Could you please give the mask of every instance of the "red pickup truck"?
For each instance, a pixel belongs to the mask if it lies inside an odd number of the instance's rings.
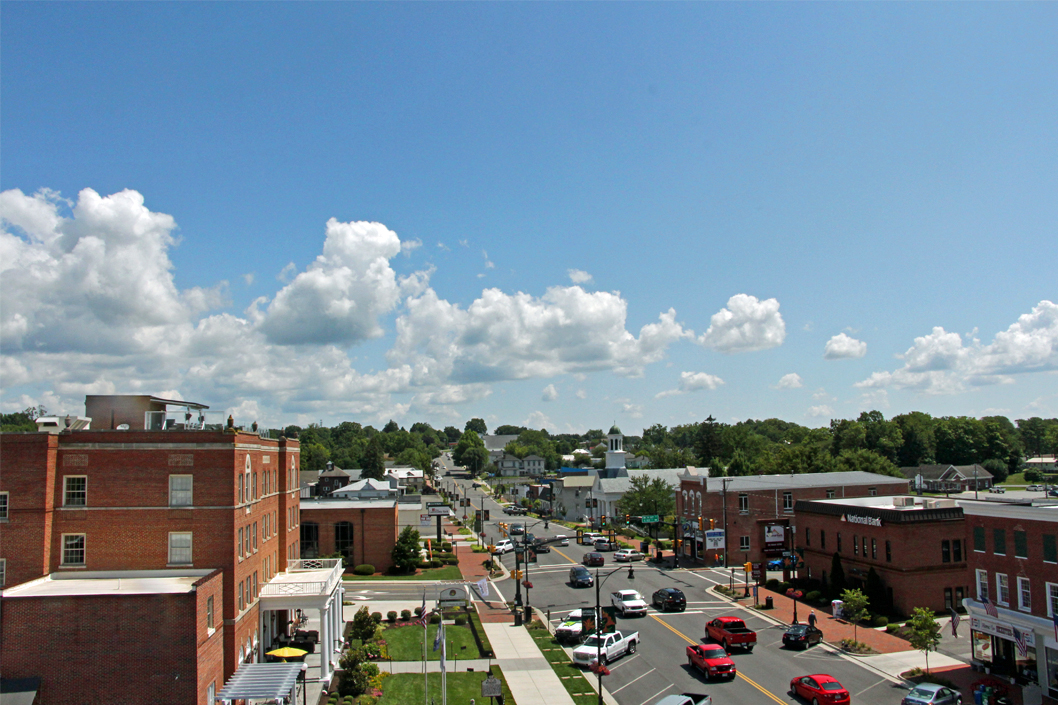
[[[689,666],[700,671],[707,678],[729,678],[734,679],[737,673],[735,664],[723,648],[715,644],[700,644],[688,646],[686,650]]]
[[[756,633],[747,628],[743,620],[736,617],[726,616],[713,619],[706,624],[706,637],[722,644],[726,651],[730,651],[732,647],[740,647],[752,652],[757,640]]]

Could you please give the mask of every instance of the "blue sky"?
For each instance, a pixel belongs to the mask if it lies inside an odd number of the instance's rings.
[[[427,422],[461,427],[470,416],[563,432],[620,424],[629,434],[653,423],[776,417],[814,426],[876,408],[886,413],[1058,415],[1058,120],[1058,6],[1053,4],[711,3],[3,3],[0,7],[0,277],[3,410],[43,403],[52,411],[81,413],[85,393],[167,393],[205,403],[242,423]]]

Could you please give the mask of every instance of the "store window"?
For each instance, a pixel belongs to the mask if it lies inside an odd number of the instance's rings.
[[[1047,679],[1047,692],[1052,697],[1058,697],[1058,650],[1046,648],[1047,667],[1046,671]]]
[[[1054,615],[1058,613],[1058,584],[1052,583],[1046,583],[1047,607],[1047,616],[1053,619]]]
[[[987,633],[971,630],[972,656],[974,660],[987,664],[991,664],[993,659],[992,646],[992,637]]]
[[[826,498],[829,499],[834,499],[836,495],[836,493],[834,489],[827,489],[826,492]]]
[[[976,569],[977,593],[977,600],[987,599],[989,596],[987,570]]]
[[[892,562],[891,546],[891,542],[887,539],[885,543],[886,561],[888,562]]]
[[[953,557],[953,562],[962,562],[963,559],[962,554],[962,548],[961,539],[956,539],[952,541]]]
[[[86,506],[87,490],[86,492],[87,476],[64,476],[64,506],[71,507],[82,507]]]
[[[995,528],[993,530],[993,553],[997,555],[1006,556],[1006,533],[1005,529]]]
[[[740,544],[740,551],[744,552],[748,552],[750,549],[750,538],[747,534],[747,536],[740,536],[739,540]]]
[[[855,535],[853,535],[852,540],[852,544],[854,555],[859,556],[859,548],[858,537]]]
[[[869,487],[868,490],[868,496],[877,496],[877,488],[875,487]]]
[[[986,552],[985,537],[985,531],[983,527],[979,526],[974,526],[973,530],[974,552]]]
[[[1024,559],[1028,558],[1028,546],[1027,535],[1025,531],[1013,530],[1015,557]]]

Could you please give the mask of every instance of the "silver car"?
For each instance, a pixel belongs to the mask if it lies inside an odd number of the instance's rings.
[[[962,697],[958,692],[941,685],[930,683],[923,683],[918,685],[906,696],[901,700],[901,705],[961,705]]]

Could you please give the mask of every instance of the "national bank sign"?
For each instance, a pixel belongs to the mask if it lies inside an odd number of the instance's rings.
[[[849,514],[842,515],[842,521],[870,526],[874,526],[878,527],[882,526],[882,522],[880,518],[876,517],[861,516]]]

